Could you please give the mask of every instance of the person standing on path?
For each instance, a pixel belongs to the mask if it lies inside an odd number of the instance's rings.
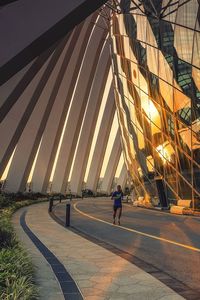
[[[123,193],[120,185],[118,185],[117,188],[118,189],[114,192],[113,193],[111,199],[114,200],[113,211],[113,224],[116,224],[116,217],[118,211],[118,223],[120,226],[120,220],[122,212],[122,205]]]

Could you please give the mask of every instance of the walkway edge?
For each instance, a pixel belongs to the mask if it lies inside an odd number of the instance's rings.
[[[53,275],[54,275],[58,285],[61,293],[62,293],[63,299],[70,299],[70,295],[74,294],[73,295],[73,299],[75,299],[79,300],[83,299],[81,292],[76,283],[71,276],[64,266],[58,259],[37,237],[31,230],[26,223],[26,216],[28,208],[27,207],[19,210],[18,213],[20,214],[19,219],[19,221],[20,225],[24,232],[36,248],[44,258],[48,264],[50,268]],[[48,295],[48,300],[49,299],[53,296],[52,300],[55,299],[57,300],[59,295],[57,293],[54,295],[50,295],[50,298]],[[48,289],[47,285],[45,288]],[[43,297],[40,299],[44,300]]]

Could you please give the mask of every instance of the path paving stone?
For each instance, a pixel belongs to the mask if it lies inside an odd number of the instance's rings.
[[[13,220],[18,236],[33,257],[33,261],[37,268],[37,281],[40,287],[40,299],[44,300],[48,299],[57,300],[63,299],[67,295],[62,295],[60,285],[54,275],[53,270],[59,272],[59,279],[64,292],[70,293],[70,297],[65,299],[79,300],[80,299],[74,291],[76,284],[72,284],[62,277],[62,267],[58,265],[55,258],[50,258],[49,262],[52,264],[52,268],[26,235],[20,226],[19,221],[21,214],[26,210],[26,224],[37,237],[53,254],[68,272],[75,282],[86,300],[130,300],[180,300],[184,298],[177,294],[158,280],[123,258],[91,242],[56,223],[48,214],[48,203],[41,203],[43,204],[34,205],[20,210],[14,215]],[[50,288],[47,284],[50,283]]]

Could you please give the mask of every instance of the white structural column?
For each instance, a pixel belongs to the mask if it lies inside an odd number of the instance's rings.
[[[30,172],[32,164],[34,160],[36,152],[42,136],[42,127],[44,127],[47,118],[52,105],[51,100],[51,94],[59,71],[62,65],[68,45],[65,39],[62,43],[62,47],[58,47],[57,54],[58,52],[58,57],[55,62],[56,62],[54,68],[50,71],[48,80],[29,119],[27,124],[23,131],[23,132],[18,143],[8,175],[6,189],[11,192],[23,191],[26,185],[26,181]]]
[[[124,189],[126,183],[127,177],[128,176],[127,169],[125,163],[124,163],[118,179],[117,182],[117,184],[121,185],[122,189]]]
[[[93,155],[92,160],[89,171],[86,186],[87,184],[87,188],[92,189],[90,190],[96,191],[97,186],[102,166],[108,140],[113,120],[115,109],[114,95],[113,84],[111,83],[110,89],[107,100],[100,127],[97,138]]]
[[[36,90],[38,83],[41,79],[47,68],[49,63],[50,58],[44,65],[31,82],[24,91],[18,100],[13,106],[0,125],[1,146],[0,149],[0,176],[1,176],[14,149],[16,145],[18,138],[14,136],[18,135],[19,130],[23,130],[25,119],[27,114],[25,113],[31,104],[32,98],[35,90]]]
[[[118,129],[113,145],[111,152],[110,157],[108,164],[106,168],[105,175],[103,179],[102,185],[101,189],[103,192],[110,193],[112,182],[115,175],[116,171],[119,161],[121,153],[121,146],[120,133],[120,129]]]
[[[42,142],[36,163],[32,179],[32,185],[33,191],[38,192],[46,192],[49,183],[49,179],[54,161],[57,149],[61,135],[63,127],[64,122],[67,114],[71,99],[69,92],[72,87],[72,90],[76,82],[72,82],[73,78],[72,74],[77,73],[76,69],[77,67],[77,63],[81,63],[84,53],[85,46],[83,48],[84,41],[87,37],[87,33],[91,31],[92,27],[90,24],[91,18],[88,18],[84,25],[82,29],[75,30],[69,45],[67,58],[71,60],[65,63],[67,65],[64,71],[64,74],[57,94],[56,99],[47,123],[43,136]]]
[[[83,63],[81,67],[75,91],[73,96],[71,108],[70,109],[68,118],[59,155],[52,183],[52,192],[65,192],[66,183],[68,178],[71,165],[77,141],[78,135],[80,130],[85,109],[87,103],[90,90],[93,79],[98,61],[99,57],[106,35],[106,31],[101,27],[102,25],[100,17],[97,22],[97,26],[94,26],[94,29],[91,35]]]
[[[105,87],[109,69],[110,69],[110,61],[109,44],[108,40],[106,40],[99,60],[93,83],[86,110],[83,122],[81,133],[74,163],[71,177],[70,182],[70,186],[72,193],[81,194],[82,184],[86,169],[88,158],[93,136],[97,119],[100,106],[104,92]]]
[[[55,44],[40,55],[32,62],[28,65],[28,69],[26,66],[25,69],[27,70],[20,79],[19,82],[17,79],[16,81],[16,85],[11,88],[14,88],[9,90],[9,94],[4,100],[4,102],[0,108],[0,123],[5,119],[13,105],[17,102],[24,91],[40,70],[44,64],[45,62],[53,52],[57,46],[59,44],[57,43]],[[12,77],[7,83],[6,81],[6,85],[3,90],[12,86],[8,86],[8,82],[12,82],[15,81]],[[15,78],[21,71],[14,76]],[[3,88],[0,88],[1,91],[2,89]]]
[[[75,66],[73,71],[70,75],[69,73],[70,78],[69,82],[69,87],[67,91],[67,95],[66,98],[69,102],[70,100],[70,105],[71,105],[77,84],[79,76],[80,69],[84,59],[85,59],[85,54],[91,34],[92,30],[93,32],[94,25],[99,14],[95,13],[92,16],[88,17],[86,21],[85,22],[85,26],[89,25],[84,35],[84,37],[79,37],[82,39],[82,43],[81,48],[79,54],[75,59],[74,56],[74,52],[73,54],[73,58],[75,61]],[[43,192],[46,192],[50,181],[50,176],[54,176],[55,166],[56,168],[58,155],[60,152],[60,147],[62,144],[63,140],[62,138],[65,131],[65,126],[67,123],[66,121],[68,120],[69,112],[67,112],[67,116],[64,111],[63,111],[58,130],[56,135],[56,139],[54,145],[54,146],[48,166],[45,177],[45,180],[42,189]],[[80,120],[81,120],[81,113],[79,116]],[[79,126],[77,126],[77,131],[79,130]],[[84,104],[82,110],[83,112],[84,110]],[[68,104],[65,105],[65,109],[66,111],[66,107]],[[71,152],[73,152],[73,145],[72,148]],[[81,32],[84,32],[84,28],[83,31]],[[56,159],[55,157],[56,154]],[[80,122],[81,125],[81,121]]]

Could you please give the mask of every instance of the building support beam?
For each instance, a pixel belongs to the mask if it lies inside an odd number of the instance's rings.
[[[101,188],[102,192],[108,193],[109,194],[111,190],[111,187],[113,179],[115,175],[116,171],[119,161],[121,153],[121,146],[120,133],[120,129],[118,129],[113,145],[111,152],[109,161],[107,166],[106,169]]]
[[[125,163],[124,163],[118,179],[117,182],[118,185],[121,185],[122,189],[123,190],[124,190],[126,183],[127,178],[128,176],[127,169]]]
[[[63,140],[58,158],[58,159],[52,184],[52,192],[58,192],[65,193],[66,186],[68,179],[71,166],[75,149],[83,118],[89,95],[91,86],[95,73],[102,47],[104,43],[107,34],[107,30],[102,27],[102,22],[99,17],[95,26],[89,41],[89,43],[79,75],[75,91],[73,97],[68,119],[63,138]]]
[[[68,50],[68,55],[70,60],[67,64],[65,71],[59,90],[57,94],[56,99],[47,123],[38,157],[36,162],[35,169],[33,174],[32,181],[33,191],[37,192],[41,192],[45,193],[47,190],[52,170],[63,128],[71,100],[71,96],[72,96],[79,70],[85,51],[87,45],[87,41],[90,35],[93,25],[92,27],[91,21],[95,21],[95,16],[90,17],[85,21],[82,30],[80,25],[74,33],[70,42]]]
[[[38,147],[40,142],[50,113],[55,100],[54,91],[56,80],[65,57],[68,46],[68,36],[63,41],[61,45],[57,50],[57,56],[52,66],[49,70],[48,76],[44,80],[43,89],[39,92],[41,92],[36,105],[30,116],[29,120],[20,137],[8,175],[6,189],[11,192],[24,191]],[[39,85],[42,83],[40,81]]]
[[[0,135],[2,140],[0,150],[0,177],[4,171],[11,156],[16,146],[25,127],[34,108],[38,101],[40,95],[42,91],[47,79],[53,68],[53,67],[57,60],[57,55],[56,50],[43,65],[43,66],[30,83],[25,89],[17,101],[12,107],[6,116],[3,120],[0,125]]]
[[[37,58],[36,59],[32,61],[17,73],[12,77],[7,82],[0,86],[0,96],[1,94],[0,103],[0,113],[1,119],[0,117],[0,121],[1,123],[3,119],[2,116],[2,106],[7,102],[8,98],[10,98],[14,90],[16,90],[19,85],[21,85],[21,83],[23,79],[34,63]],[[17,100],[19,98],[18,94],[17,96]],[[21,90],[24,91],[24,88]],[[33,79],[34,75],[32,78]],[[6,113],[7,115],[7,112]]]
[[[85,114],[77,151],[70,181],[70,186],[72,193],[81,194],[82,186],[82,182],[83,182],[88,160],[90,148],[92,143],[92,140],[94,133],[99,110],[103,96],[110,67],[111,62],[110,61],[109,44],[108,39],[104,45],[98,64],[92,87]]]
[[[102,166],[108,140],[114,116],[115,109],[114,94],[113,85],[111,82],[111,84],[108,96],[106,103],[105,109],[103,114],[101,123],[97,138],[93,155],[88,175],[86,186],[93,191],[96,192],[98,182]]]

